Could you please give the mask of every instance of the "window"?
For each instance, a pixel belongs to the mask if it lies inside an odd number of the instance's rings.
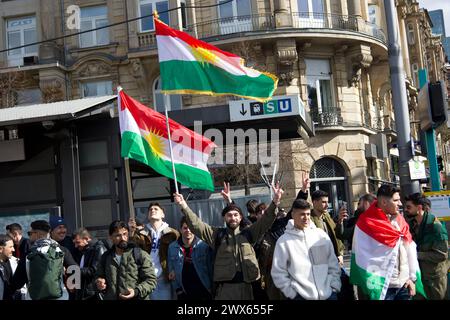
[[[153,89],[153,101],[154,107],[157,111],[162,113],[165,111],[164,108],[164,95],[161,91],[161,81],[159,76],[154,82]],[[181,95],[174,95],[172,94],[168,96],[170,97],[169,101],[169,105],[167,105],[167,109],[168,111],[173,110],[181,110],[182,104],[182,102]]]
[[[324,7],[323,0],[297,0],[297,6],[300,18],[304,18],[323,19],[324,9]]]
[[[379,11],[378,5],[370,4],[369,3],[368,8],[369,22],[373,24],[378,24],[378,9]]]
[[[221,5],[218,6],[220,22],[223,34],[227,33],[231,33],[241,31],[249,31],[250,23],[249,23],[252,13],[250,0],[238,0],[230,2],[226,0],[220,0],[217,2]]]
[[[36,23],[36,18],[32,16],[25,17],[12,19],[7,19],[7,37],[7,47],[12,48],[32,43],[37,42]],[[8,51],[8,60],[10,65],[22,65],[22,57],[26,56],[30,56],[37,55],[38,50],[37,45],[29,46]]]
[[[93,81],[91,82],[86,82],[82,84],[82,96],[85,97],[93,97],[98,96],[111,95],[113,94],[112,85],[112,81]]]
[[[408,23],[407,26],[407,40],[409,45],[414,45],[415,43],[414,27],[412,23]]]
[[[107,6],[95,6],[93,7],[89,7],[81,8],[81,31],[84,31],[97,28],[108,25],[107,10]],[[105,29],[96,30],[91,32],[80,34],[80,47],[90,47],[94,46],[105,45],[109,43],[109,28],[103,28]]]
[[[139,17],[148,15],[153,13],[154,10],[157,10],[160,20],[169,25],[170,24],[169,17],[168,8],[169,10],[169,5],[168,1],[148,0],[140,0],[139,2],[138,11]],[[140,19],[140,28],[141,32],[146,32],[154,30],[153,20],[152,16]]]
[[[418,88],[419,86],[418,70],[419,71],[418,65],[417,63],[413,63],[411,66],[412,71],[413,75],[413,77],[414,85]]]
[[[37,88],[33,89],[17,90],[17,100],[16,105],[18,106],[22,106],[41,103],[42,102],[42,98],[41,91],[39,88]]]
[[[181,1],[180,2],[181,11],[182,27],[183,29],[187,29],[187,19],[186,2],[183,0]]]
[[[330,64],[328,60],[312,59],[305,59],[306,67],[307,86],[308,94],[308,103],[311,108],[315,108],[320,113],[326,112],[333,108],[332,88],[331,77]]]

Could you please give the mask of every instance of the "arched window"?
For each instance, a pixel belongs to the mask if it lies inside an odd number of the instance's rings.
[[[153,85],[153,100],[154,108],[159,112],[165,113],[164,112],[164,95],[161,91],[161,81],[160,77],[157,77],[154,82]],[[182,106],[182,100],[181,95],[176,95],[173,94],[169,95],[169,102],[167,106],[167,110],[169,111],[174,110],[181,110]]]
[[[347,189],[348,189],[346,174],[344,167],[336,160],[330,157],[325,157],[316,161],[313,165],[310,172],[311,186],[310,188],[311,192],[319,189],[328,193],[328,211],[334,216],[338,214],[338,211],[341,206],[346,205],[348,209],[352,209],[348,205],[349,198]]]
[[[409,45],[414,45],[415,43],[414,27],[412,23],[408,23],[407,26],[407,40]]]
[[[339,162],[332,158],[328,157],[325,157],[320,159],[315,162],[311,169],[310,176],[311,179],[321,179],[325,178],[329,179],[338,178],[345,178],[345,171],[343,167]]]

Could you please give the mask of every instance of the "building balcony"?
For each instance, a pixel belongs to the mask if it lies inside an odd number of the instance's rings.
[[[188,25],[185,31],[196,38],[211,41],[215,41],[233,38],[240,38],[243,36],[256,35],[272,31],[296,33],[300,32],[304,33],[329,32],[335,34],[336,32],[343,31],[353,33],[358,36],[368,37],[379,42],[386,46],[386,36],[381,28],[360,18],[345,15],[301,12],[294,13],[287,13],[288,17],[288,24],[282,27],[277,26],[275,17],[273,13],[257,14],[241,16],[236,16],[205,21],[194,24]],[[133,48],[137,51],[151,49],[156,47],[156,38],[154,32],[138,33],[138,48]]]
[[[334,14],[329,14],[305,12],[296,12],[292,14],[293,29],[326,29],[350,31],[358,33],[375,38],[384,44],[386,44],[386,37],[384,31],[378,26],[372,23],[363,20],[363,19],[353,16]]]
[[[341,115],[341,109],[339,108],[335,108],[320,112],[316,108],[312,108],[311,110],[311,114],[314,124],[318,127],[331,127],[342,126],[343,124],[343,119]]]

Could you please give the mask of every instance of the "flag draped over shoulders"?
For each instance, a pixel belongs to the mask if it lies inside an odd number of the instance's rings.
[[[410,279],[416,280],[416,291],[425,296],[421,279],[419,266],[417,256],[416,245],[413,240],[407,223],[401,214],[397,215],[395,219],[399,227],[399,231],[393,226],[385,213],[381,209],[377,207],[377,200],[358,218],[353,239],[350,276],[351,282],[359,287],[363,293],[373,300],[384,300],[398,257],[400,245],[404,245],[407,253]]]

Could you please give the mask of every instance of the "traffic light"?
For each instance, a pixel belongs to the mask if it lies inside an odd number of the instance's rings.
[[[447,96],[444,90],[445,88],[443,81],[437,81],[439,82],[429,84],[429,89],[430,103],[432,119],[434,123],[435,127],[436,127],[443,123],[447,121]]]
[[[425,131],[437,127],[443,123],[447,121],[447,96],[445,91],[445,85],[443,81],[441,81],[434,83],[429,83],[425,85],[420,89],[418,99],[418,114],[420,122],[421,129]]]
[[[438,170],[439,171],[443,171],[443,160],[442,156],[437,156]]]

